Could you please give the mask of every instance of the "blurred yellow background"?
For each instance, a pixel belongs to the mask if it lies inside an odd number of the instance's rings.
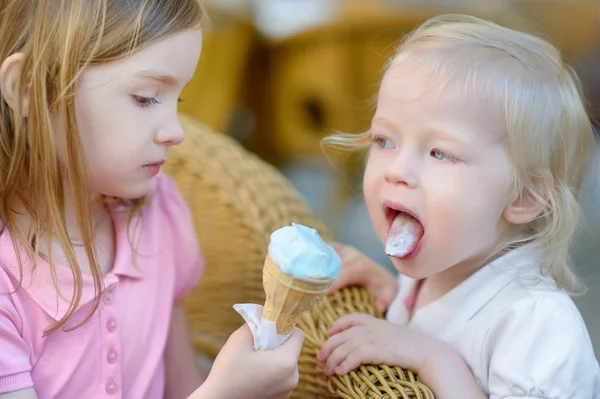
[[[319,141],[323,134],[335,130],[358,132],[368,128],[373,110],[369,102],[375,95],[384,64],[403,34],[433,15],[450,12],[466,13],[486,18],[514,28],[541,34],[559,47],[568,60],[577,61],[593,48],[599,37],[599,2],[595,0],[490,0],[471,1],[443,0],[402,1],[398,0],[213,0],[205,2],[209,18],[207,25],[203,53],[195,79],[184,93],[181,111],[206,123],[215,129],[236,136],[260,155],[275,163],[321,152]]]

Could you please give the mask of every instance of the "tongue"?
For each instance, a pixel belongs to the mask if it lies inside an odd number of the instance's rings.
[[[397,257],[404,257],[413,252],[424,233],[423,227],[419,221],[407,213],[400,212],[395,218],[391,227],[385,249],[387,255]]]

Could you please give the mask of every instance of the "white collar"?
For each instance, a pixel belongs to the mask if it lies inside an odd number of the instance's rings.
[[[540,269],[539,254],[536,250],[528,247],[523,247],[505,254],[483,267],[460,284],[437,300],[415,311],[409,325],[424,331],[436,331],[449,328],[450,325],[462,325],[470,319],[506,287],[517,282],[556,289],[553,278],[543,276]],[[401,281],[402,291],[406,293],[411,291],[417,281],[402,275]]]

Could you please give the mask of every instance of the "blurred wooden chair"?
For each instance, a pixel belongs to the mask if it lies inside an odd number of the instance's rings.
[[[233,118],[240,103],[241,94],[248,79],[247,72],[247,67],[257,39],[257,33],[250,16],[244,12],[234,13],[218,7],[212,2],[205,3],[206,15],[203,27],[203,44],[202,53],[193,79],[183,92],[181,97],[183,101],[178,110],[209,126],[219,132],[227,132]]]

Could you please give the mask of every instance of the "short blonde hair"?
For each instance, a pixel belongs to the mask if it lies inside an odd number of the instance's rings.
[[[564,61],[556,48],[539,37],[509,29],[475,17],[460,15],[442,15],[429,20],[404,38],[385,69],[408,60],[437,74],[501,111],[505,117],[503,145],[511,162],[511,188],[544,202],[546,207],[539,217],[523,226],[499,246],[495,254],[528,243],[539,248],[542,255],[542,271],[555,279],[557,285],[572,293],[579,292],[581,287],[572,267],[570,248],[580,220],[579,194],[584,176],[589,168],[595,146],[593,129],[585,107],[580,83],[575,73]],[[370,132],[359,134],[336,134],[325,138],[322,144],[346,150],[360,150],[369,147],[372,140]]]

